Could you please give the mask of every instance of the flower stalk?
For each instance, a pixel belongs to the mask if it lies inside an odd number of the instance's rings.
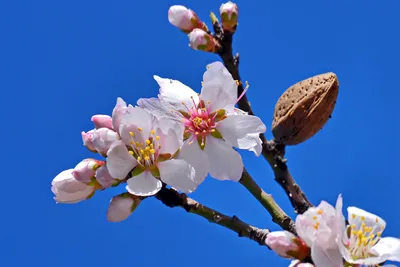
[[[305,212],[308,208],[313,206],[292,176],[287,166],[286,161],[284,158],[285,146],[277,146],[274,141],[268,141],[263,133],[261,133],[260,138],[263,144],[262,154],[271,167],[275,175],[275,179],[284,190],[288,197],[296,213],[301,214]],[[228,31],[224,31],[221,24],[216,20],[213,21],[214,34],[214,38],[219,42],[220,49],[215,52],[221,57],[225,66],[232,76],[234,80],[238,81],[238,96],[242,95],[245,89],[242,82],[239,71],[239,54],[233,55],[232,43],[233,39],[233,33]],[[244,94],[240,99],[237,104],[240,109],[246,112],[250,115],[254,115],[246,94]]]
[[[258,185],[253,179],[246,169],[244,169],[241,178],[239,182],[254,196],[265,209],[269,212],[272,217],[273,222],[279,225],[284,230],[286,230],[296,235],[295,224],[293,221],[281,208],[275,201],[272,196],[273,195],[268,194],[264,191]]]

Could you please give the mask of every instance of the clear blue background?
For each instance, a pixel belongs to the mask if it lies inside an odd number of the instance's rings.
[[[68,267],[93,266],[101,267],[122,266],[287,266],[290,262],[280,258],[271,251],[201,218],[178,209],[167,208],[154,199],[146,200],[129,219],[121,223],[108,223],[105,216],[108,203],[112,196],[123,191],[123,187],[98,193],[91,200],[74,205],[55,204],[50,188],[51,181],[61,170],[73,167],[82,159],[92,155],[81,144],[80,131],[93,128],[89,118],[94,114],[110,114],[118,96],[133,104],[138,98],[155,96],[159,87],[152,78],[154,74],[180,80],[198,91],[206,64],[219,59],[216,55],[190,50],[186,36],[168,23],[167,10],[170,5],[182,4],[194,9],[207,23],[209,11],[218,12],[220,1],[111,1],[95,0],[43,1],[32,3],[25,1],[9,1],[0,5],[1,40],[0,44],[2,135],[2,173],[0,249],[0,265],[17,267],[34,266]],[[288,163],[293,175],[315,205],[324,199],[334,204],[339,193],[343,194],[345,205],[353,205],[375,212],[388,221],[386,235],[398,236],[399,202],[399,84],[400,40],[398,32],[400,3],[396,1],[329,1],[325,0],[293,1],[251,1],[237,0],[240,10],[240,24],[234,39],[234,50],[241,53],[241,76],[250,83],[249,98],[256,114],[262,118],[269,129],[275,102],[287,87],[298,81],[317,74],[332,71],[338,75],[340,83],[339,98],[332,118],[320,133],[307,142],[287,150]],[[235,215],[256,226],[278,230],[262,207],[237,183],[216,181],[210,178],[191,196],[201,202],[229,215]],[[294,215],[287,197],[273,179],[273,174],[263,158],[256,158],[250,153],[242,153],[247,167],[258,182],[290,215]]]

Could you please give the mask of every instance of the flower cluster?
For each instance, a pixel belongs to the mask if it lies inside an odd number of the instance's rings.
[[[294,266],[303,266],[301,262],[307,254],[305,247],[308,247],[311,251],[311,257],[313,262],[316,267],[372,266],[376,266],[387,261],[395,261],[400,262],[400,239],[391,237],[381,237],[387,223],[383,219],[376,215],[355,207],[348,207],[348,223],[347,225],[342,212],[342,197],[339,196],[335,208],[323,200],[318,206],[309,209],[303,214],[296,217],[296,228],[299,238],[285,232],[280,231],[271,233],[266,240],[266,244],[279,255],[288,258],[298,259],[291,264]],[[394,265],[385,265],[387,267]]]
[[[110,204],[107,217],[111,221],[120,221],[126,219],[145,197],[155,195],[165,184],[185,193],[191,193],[203,182],[207,175],[217,179],[238,181],[241,177],[243,166],[241,155],[232,147],[252,151],[258,156],[261,152],[261,141],[258,134],[266,132],[266,127],[260,119],[234,107],[238,100],[237,84],[223,64],[218,61],[208,65],[203,77],[203,84],[200,95],[179,81],[153,76],[160,88],[158,98],[139,99],[136,106],[129,105],[119,97],[111,115],[96,115],[91,118],[95,128],[82,134],[83,143],[89,150],[105,157],[105,161],[85,159],[74,168],[62,172],[53,179],[52,188],[56,201],[62,203],[75,203],[89,198],[97,191],[126,182],[127,192],[113,198]]]
[[[207,52],[216,52],[219,47],[219,45],[215,38],[213,37],[204,22],[200,20],[195,12],[181,5],[175,5],[170,7],[168,14],[168,18],[170,23],[178,28],[185,33],[187,33],[189,38],[189,46],[195,50],[201,50]],[[238,8],[236,4],[229,1],[229,2],[222,4],[219,9],[222,22],[222,28],[224,32],[233,34],[236,30],[238,19]]]

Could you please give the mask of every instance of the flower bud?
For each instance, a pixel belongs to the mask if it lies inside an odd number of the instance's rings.
[[[51,190],[55,195],[54,200],[59,203],[71,204],[80,202],[89,198],[95,193],[96,187],[88,185],[79,181],[72,175],[73,169],[68,169],[60,173],[52,180],[52,186]]]
[[[112,199],[108,208],[107,213],[107,220],[111,222],[120,222],[128,218],[141,202],[140,198],[137,196],[132,195],[128,193],[123,193],[112,198]]]
[[[113,129],[112,123],[112,119],[110,116],[106,115],[99,115],[101,114],[92,116],[91,120],[94,124],[96,129],[103,128]]]
[[[97,152],[93,145],[92,141],[94,130],[91,130],[85,133],[84,131],[81,132],[83,144],[86,148],[93,152]]]
[[[308,255],[309,249],[299,238],[287,231],[276,231],[268,234],[265,243],[270,248],[275,252],[282,257],[287,258],[293,258],[302,260]]]
[[[99,128],[101,129],[96,129],[93,134],[92,141],[93,146],[99,153],[106,154],[112,143],[118,140],[119,140],[119,135],[114,131],[107,128]]]
[[[220,13],[222,24],[223,30],[231,32],[235,32],[237,26],[238,16],[238,6],[234,3],[230,1],[226,3],[225,3],[220,6]]]
[[[215,52],[218,46],[216,40],[209,34],[203,30],[199,29],[194,29],[194,30],[190,32],[188,36],[189,38],[189,45],[192,49],[197,50],[199,50],[207,52]]]
[[[289,266],[290,267],[314,267],[314,265],[310,263],[305,263],[301,262],[298,260],[293,260]]]
[[[96,169],[100,167],[100,166],[104,164],[104,161],[101,161],[93,159],[84,159],[79,163],[77,164],[71,174],[75,177],[74,178],[81,182],[86,183],[90,183],[93,177],[94,178],[95,177]]]
[[[95,175],[96,179],[100,185],[104,188],[106,188],[110,187],[115,184],[119,182],[119,180],[115,179],[109,174],[106,164],[105,164],[96,170]]]
[[[186,33],[190,33],[193,29],[198,28],[202,29],[207,32],[208,30],[207,26],[200,20],[195,12],[181,5],[174,5],[169,8],[168,15],[168,19],[170,23],[178,28],[182,31]]]

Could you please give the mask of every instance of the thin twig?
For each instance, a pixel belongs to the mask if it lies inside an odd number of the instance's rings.
[[[293,221],[280,207],[275,201],[272,196],[273,195],[268,194],[261,189],[253,179],[246,169],[244,169],[241,177],[240,182],[263,206],[270,213],[272,217],[273,222],[277,224],[283,229],[288,231],[296,235],[295,224]]]
[[[277,145],[274,141],[268,141],[264,134],[259,134],[263,144],[262,154],[271,167],[275,175],[275,179],[285,191],[290,200],[295,212],[301,214],[305,212],[309,207],[313,206],[307,198],[297,183],[296,183],[289,170],[286,163],[286,159],[284,159],[285,150],[285,146],[281,145]],[[227,32],[225,34],[218,20],[213,24],[214,32],[215,32],[214,37],[220,44],[220,49],[216,52],[222,59],[225,66],[231,74],[233,78],[238,81],[238,96],[240,96],[244,90],[241,78],[239,72],[239,55],[237,54],[233,57],[232,45],[233,33]],[[238,101],[238,107],[242,110],[247,112],[251,115],[254,115],[249,101],[248,100],[246,94]]]
[[[270,231],[267,229],[260,229],[256,227],[250,225],[246,223],[241,220],[236,216],[228,216],[199,203],[183,194],[178,193],[176,190],[164,187],[154,196],[164,204],[169,207],[180,207],[184,209],[190,213],[196,214],[208,220],[209,222],[217,224],[229,229],[237,233],[239,237],[246,237],[257,242],[257,243],[266,247],[265,240],[267,236]]]

